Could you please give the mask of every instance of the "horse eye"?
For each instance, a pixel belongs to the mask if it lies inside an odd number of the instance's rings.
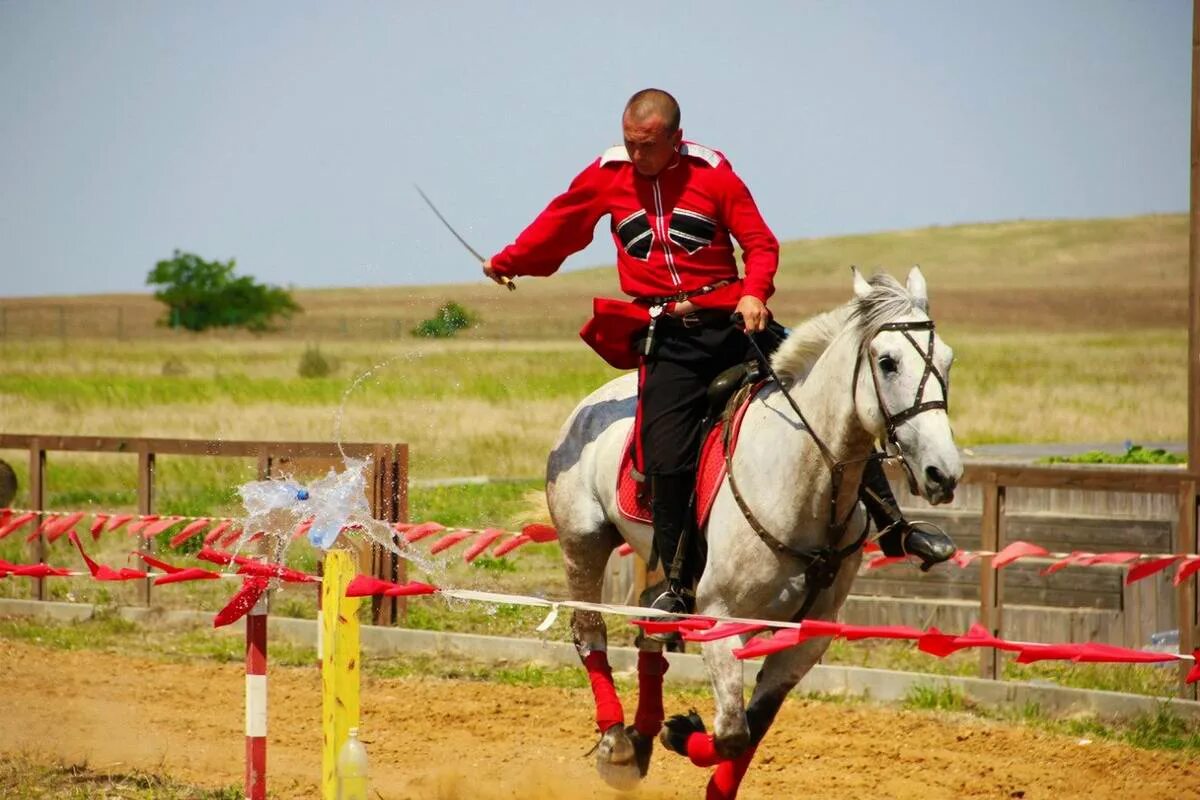
[[[878,362],[881,369],[885,374],[892,374],[896,373],[898,368],[895,360],[891,356],[885,355],[880,357]]]

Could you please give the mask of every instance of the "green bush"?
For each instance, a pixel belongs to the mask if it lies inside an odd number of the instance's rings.
[[[1182,464],[1186,463],[1186,456],[1161,449],[1148,450],[1138,444],[1126,444],[1126,453],[1118,455],[1102,451],[1091,451],[1071,456],[1051,456],[1045,460],[1050,463],[1114,464],[1167,465]]]
[[[333,366],[327,358],[321,354],[318,346],[310,345],[305,350],[301,357],[298,368],[298,374],[305,378],[318,378],[328,376],[333,370]]]
[[[474,315],[462,306],[454,301],[448,301],[439,308],[434,316],[421,322],[413,329],[412,333],[417,336],[433,338],[445,338],[453,336],[460,330],[468,327],[477,321]]]

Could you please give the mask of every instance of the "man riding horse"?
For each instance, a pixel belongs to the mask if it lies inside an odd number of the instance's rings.
[[[665,91],[647,88],[630,97],[622,117],[624,144],[609,149],[582,171],[513,242],[483,264],[484,275],[499,283],[516,276],[550,276],[568,256],[589,245],[597,221],[609,214],[621,288],[633,302],[596,301],[596,314],[580,333],[611,365],[639,371],[635,450],[637,468],[650,482],[654,548],[668,577],[650,605],[668,613],[690,612],[693,575],[685,553],[696,467],[710,383],[724,371],[756,357],[750,339],[773,325],[766,303],[774,291],[773,278],[778,266],[778,244],[746,187],[722,153],[682,139],[679,103]],[[879,460],[869,461],[860,495],[880,533],[879,543],[886,556],[915,555],[925,568],[949,559],[956,550],[950,538],[937,530],[915,528],[902,518]],[[739,278],[732,240],[742,247],[745,277]],[[745,330],[737,328],[732,311],[740,315]]]

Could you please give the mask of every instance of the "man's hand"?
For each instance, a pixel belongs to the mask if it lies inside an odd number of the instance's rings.
[[[484,275],[496,283],[502,285],[506,283],[505,277],[500,275],[492,266],[491,258],[490,258],[482,262],[482,270]]]
[[[769,318],[769,314],[764,303],[756,297],[749,295],[744,295],[739,301],[736,308],[736,312],[742,315],[746,332],[757,332],[765,330]]]

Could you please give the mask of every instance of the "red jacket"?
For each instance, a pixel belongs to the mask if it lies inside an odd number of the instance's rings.
[[[595,225],[604,214],[610,216],[621,290],[634,298],[659,297],[692,291],[724,279],[732,284],[693,299],[695,305],[710,308],[734,308],[742,295],[752,295],[765,303],[774,291],[773,278],[778,266],[778,242],[761,217],[750,193],[721,153],[693,143],[683,143],[678,160],[651,179],[636,173],[623,145],[611,148],[585,169],[514,241],[491,259],[493,270],[504,276],[547,276],[557,271],[566,257],[590,244]],[[739,281],[731,237],[742,247],[746,279]]]

